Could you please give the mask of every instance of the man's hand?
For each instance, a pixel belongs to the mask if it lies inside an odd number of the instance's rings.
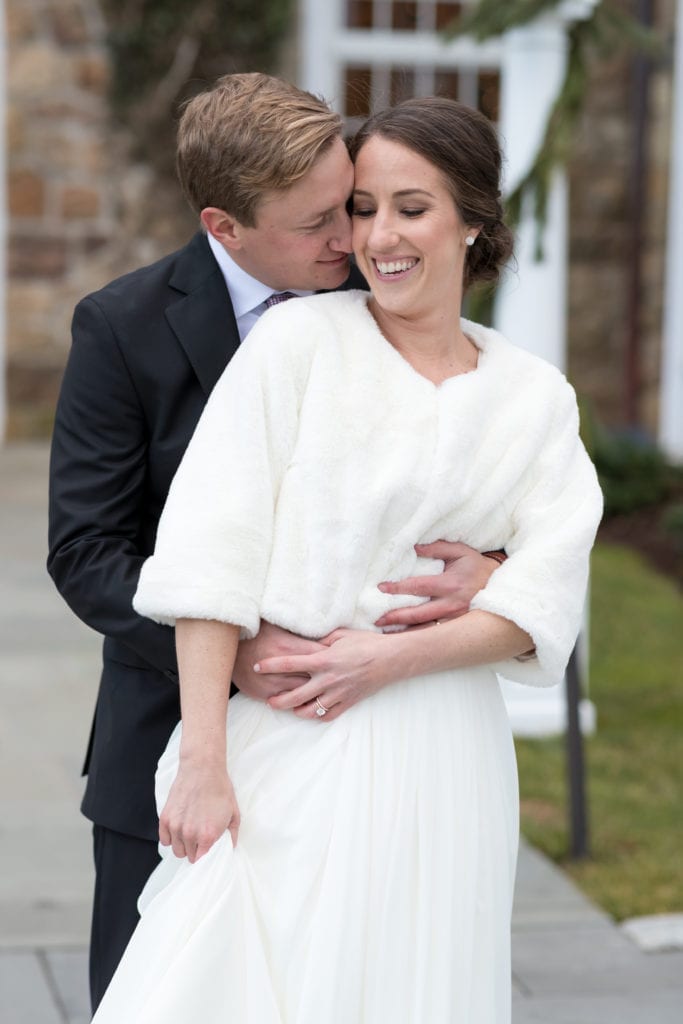
[[[232,785],[224,765],[186,764],[181,760],[178,774],[171,788],[168,799],[160,817],[159,833],[161,845],[171,846],[176,857],[187,857],[191,864],[204,855],[228,829],[231,834],[233,845],[236,845],[240,819],[239,810]]]
[[[498,564],[494,559],[486,557],[467,545],[457,542],[438,541],[434,543],[414,546],[420,557],[443,559],[445,566],[442,574],[412,577],[401,581],[379,583],[379,589],[385,593],[428,597],[429,601],[413,607],[402,608],[390,611],[377,620],[375,624],[380,627],[401,625],[406,626],[422,625],[437,620],[448,620],[465,614],[474,595],[485,586]]]
[[[277,694],[296,688],[308,679],[308,675],[279,673],[259,675],[253,671],[254,664],[268,658],[311,654],[324,649],[321,643],[303,638],[262,620],[259,632],[253,640],[240,642],[233,672],[233,681],[240,691],[253,699],[264,701]]]

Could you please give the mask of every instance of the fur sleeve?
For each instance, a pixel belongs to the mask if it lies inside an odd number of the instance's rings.
[[[175,477],[160,520],[154,554],[144,563],[133,605],[140,614],[172,626],[177,618],[214,619],[241,626],[244,637],[254,636],[259,627],[261,601],[272,545],[274,510],[281,478],[296,440],[299,408],[308,368],[309,348],[300,321],[290,313],[284,318],[275,310],[265,315],[235,355],[211,395]]]
[[[471,607],[495,613],[515,622],[532,636],[536,647],[536,657],[528,661],[510,660],[493,666],[502,675],[517,682],[535,685],[551,685],[560,681],[579,631],[588,578],[589,555],[602,512],[602,498],[594,468],[579,437],[577,408],[573,388],[560,377],[558,394],[545,394],[544,401],[553,403],[554,411],[538,455],[524,475],[513,513],[513,534],[505,545],[509,558],[493,575],[488,584],[471,602]]]

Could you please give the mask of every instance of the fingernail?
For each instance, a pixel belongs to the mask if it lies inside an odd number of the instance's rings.
[[[387,584],[386,582],[382,582],[377,585],[377,586],[380,591],[382,591],[386,590]]]
[[[261,670],[260,664],[256,663],[253,667],[253,671],[258,674]]]

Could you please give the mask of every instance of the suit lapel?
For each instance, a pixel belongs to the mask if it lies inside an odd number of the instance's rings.
[[[166,308],[166,318],[188,358],[205,393],[209,394],[239,345],[239,335],[228,291],[223,277],[204,236],[198,234],[180,254],[169,285],[179,296]]]

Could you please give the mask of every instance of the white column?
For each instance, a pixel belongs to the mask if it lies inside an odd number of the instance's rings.
[[[335,59],[332,50],[332,43],[342,29],[343,7],[342,0],[299,0],[299,40],[300,68],[298,85],[302,88],[320,95],[335,109],[341,110],[343,103],[342,89],[343,83],[341,78],[339,61]]]
[[[676,34],[669,187],[669,209],[664,308],[663,342],[661,366],[659,439],[663,448],[673,460],[683,463],[683,0],[678,0],[676,11]]]
[[[0,445],[4,441],[6,430],[6,282],[7,211],[6,181],[7,177],[6,142],[6,27],[4,0],[0,0]]]
[[[548,199],[547,222],[542,238],[543,259],[536,259],[537,228],[532,210],[526,205],[517,232],[515,250],[517,269],[508,269],[497,297],[495,317],[496,326],[512,341],[564,368],[565,364],[566,326],[567,202],[564,170],[556,170]],[[510,193],[528,170],[542,140],[548,116],[561,86],[565,72],[567,45],[565,27],[557,18],[545,18],[528,26],[511,31],[505,35],[501,76],[501,133],[506,161],[504,192]]]
[[[509,269],[496,298],[495,325],[508,339],[564,369],[566,365],[566,332],[568,243],[566,175],[562,169],[556,170],[548,197],[546,225],[541,238],[543,258],[537,259],[537,228],[531,203],[525,203],[516,237],[516,269]],[[564,78],[567,62],[566,20],[590,15],[596,0],[578,0],[524,27],[510,31],[504,36],[501,75],[501,134],[506,160],[504,191],[510,193],[528,171],[542,141],[547,120]],[[566,728],[566,687],[560,686],[548,689],[529,688],[504,679],[500,680],[515,736],[537,736],[561,734]],[[595,709],[591,702],[583,699],[580,711],[582,731],[591,733],[595,727]],[[584,678],[587,666],[585,656],[581,658]]]

